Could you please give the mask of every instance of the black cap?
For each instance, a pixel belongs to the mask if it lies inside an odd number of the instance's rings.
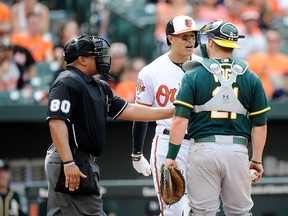
[[[67,64],[74,62],[79,56],[83,56],[96,55],[94,54],[94,50],[95,48],[93,42],[87,37],[83,36],[73,40],[69,42],[68,42],[64,48],[64,58]]]
[[[0,159],[0,169],[10,170],[9,169],[9,167],[8,162],[2,159]]]

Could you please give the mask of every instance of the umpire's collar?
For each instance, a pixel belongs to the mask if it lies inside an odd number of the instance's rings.
[[[65,69],[72,71],[72,72],[76,72],[79,76],[81,76],[83,80],[87,83],[95,82],[94,78],[92,77],[94,76],[89,76],[87,75],[83,72],[77,68],[73,66],[67,66],[67,68]]]

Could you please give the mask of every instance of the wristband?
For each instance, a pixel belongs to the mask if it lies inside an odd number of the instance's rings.
[[[75,164],[74,160],[71,160],[63,162],[63,165],[64,167],[69,166]]]
[[[251,160],[252,163],[257,164],[262,164],[262,162],[254,161],[256,160]]]
[[[177,145],[169,142],[169,147],[168,152],[166,158],[169,159],[175,160],[180,149],[181,145],[182,144]]]
[[[143,154],[142,153],[138,154],[139,153],[135,154],[132,153],[131,156],[133,161],[140,161],[141,158]]]

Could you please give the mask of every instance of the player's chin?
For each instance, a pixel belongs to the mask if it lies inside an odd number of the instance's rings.
[[[184,54],[185,52],[185,56],[188,56],[193,54],[193,50],[195,49],[191,48],[193,49],[189,48],[186,48]]]

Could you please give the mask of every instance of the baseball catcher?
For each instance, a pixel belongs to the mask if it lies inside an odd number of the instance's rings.
[[[170,205],[171,205],[177,202],[181,199],[184,194],[185,190],[185,180],[182,171],[175,167],[171,166],[167,167],[164,163],[161,167],[161,172],[160,189],[160,193],[161,197],[165,204]]]

